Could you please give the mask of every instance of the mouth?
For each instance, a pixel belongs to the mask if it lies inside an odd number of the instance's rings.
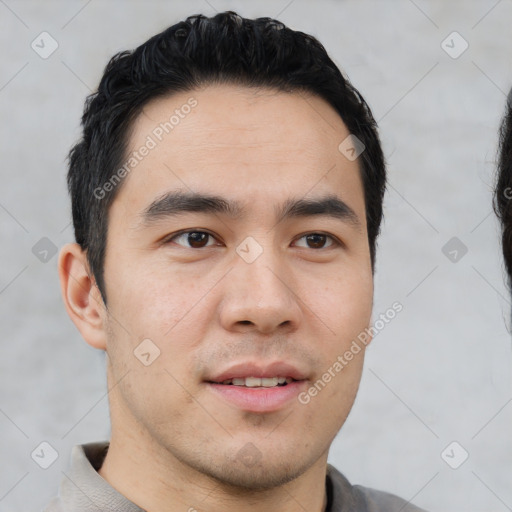
[[[297,380],[290,377],[267,377],[263,378],[255,377],[246,377],[244,378],[237,378],[227,379],[222,382],[209,382],[212,384],[217,384],[235,386],[251,388],[266,388],[281,387],[285,386]]]
[[[298,404],[297,395],[307,387],[307,382],[306,374],[294,366],[283,362],[278,362],[264,366],[250,363],[236,365],[214,377],[207,379],[205,383],[210,391],[228,405],[244,412],[265,413],[275,412]]]

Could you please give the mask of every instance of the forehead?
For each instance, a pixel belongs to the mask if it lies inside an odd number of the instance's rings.
[[[284,92],[271,89],[253,88],[225,84],[221,85],[210,85],[198,90],[178,93],[151,101],[145,106],[135,122],[131,142],[134,148],[149,134],[159,146],[171,147],[174,143],[174,150],[191,147],[214,151],[226,151],[229,146],[243,146],[248,149],[261,149],[258,145],[265,144],[271,155],[276,146],[285,154],[304,153],[311,149],[317,154],[329,146],[337,148],[339,138],[348,135],[347,127],[335,110],[321,98],[302,92]]]
[[[249,203],[260,198],[269,201],[282,197],[305,196],[310,191],[350,194],[356,208],[364,203],[358,162],[349,160],[337,148],[350,134],[338,113],[321,98],[301,92],[285,92],[228,85],[211,85],[200,89],[179,93],[150,101],[135,120],[125,160],[136,164],[129,168],[123,187],[116,202],[123,202],[125,209],[142,211],[155,197],[173,189],[178,189],[202,193],[209,192],[235,199],[245,198]]]

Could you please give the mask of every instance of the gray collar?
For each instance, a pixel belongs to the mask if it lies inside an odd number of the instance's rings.
[[[59,495],[61,509],[65,511],[94,512],[145,512],[140,508],[131,502],[117,491],[96,472],[101,467],[109,446],[109,442],[99,442],[73,446],[71,457],[71,468],[63,475]]]

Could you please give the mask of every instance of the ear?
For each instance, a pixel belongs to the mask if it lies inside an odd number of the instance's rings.
[[[77,243],[64,245],[59,254],[58,269],[62,295],[67,312],[87,343],[97,349],[106,350],[106,310],[100,292],[93,277],[89,270],[86,254]]]

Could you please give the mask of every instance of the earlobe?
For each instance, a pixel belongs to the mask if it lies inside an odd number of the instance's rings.
[[[86,254],[77,243],[64,245],[59,254],[58,269],[62,295],[67,312],[87,343],[98,349],[106,350],[105,307],[93,277],[89,270]]]

